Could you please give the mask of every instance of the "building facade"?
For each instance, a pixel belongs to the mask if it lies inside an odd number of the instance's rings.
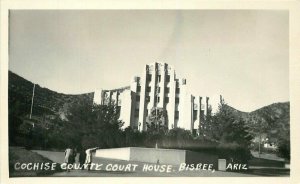
[[[174,68],[166,63],[158,63],[157,62],[146,65],[141,76],[137,76],[132,79],[130,86],[111,90],[99,90],[94,93],[94,103],[99,104],[106,105],[113,102],[120,108],[120,120],[125,121],[124,128],[129,126],[140,131],[147,131],[147,126],[146,119],[153,108],[162,108],[166,110],[168,118],[168,123],[167,125],[169,129],[176,128],[182,128],[197,132],[202,126],[206,117],[211,111],[211,107],[208,97],[196,96],[193,95],[188,92],[187,80],[183,78],[177,78]]]

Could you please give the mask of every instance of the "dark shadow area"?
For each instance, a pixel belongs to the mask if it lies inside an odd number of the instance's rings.
[[[290,169],[282,168],[283,169],[279,168],[259,168],[255,169],[251,169],[247,170],[246,174],[252,174],[258,176],[271,176],[269,177],[278,176],[284,176],[289,177],[290,175]]]
[[[250,160],[249,163],[250,166],[268,167],[275,167],[284,168],[285,164],[285,162],[283,161],[272,160],[260,158],[254,158]]]

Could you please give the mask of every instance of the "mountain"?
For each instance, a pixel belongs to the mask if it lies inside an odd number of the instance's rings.
[[[262,117],[265,121],[272,121],[280,119],[282,122],[289,121],[290,107],[290,103],[288,102],[282,102],[280,103],[274,103],[270,105],[263,107],[254,111],[250,113],[250,115],[254,115]]]
[[[34,94],[34,100],[32,112],[32,116],[36,118],[40,118],[44,116],[59,115],[63,118],[66,111],[68,105],[79,100],[89,100],[92,104],[93,93],[89,93],[77,95],[72,95],[68,94],[58,93],[49,89],[40,86],[36,83]],[[31,82],[10,71],[9,70],[8,83],[8,87],[9,113],[16,115],[20,117],[29,117],[32,99],[33,89],[34,84]]]
[[[274,103],[263,107],[258,109],[251,112],[243,112],[236,109],[228,105],[227,105],[230,110],[238,117],[243,118],[247,123],[247,128],[248,126],[258,141],[260,133],[264,138],[268,138],[269,143],[274,143],[279,144],[277,143],[283,140],[290,140],[290,102],[281,102],[279,103]]]
[[[265,121],[273,121],[280,120],[279,123],[282,122],[289,122],[289,115],[290,103],[288,102],[280,102],[278,103],[274,103],[263,107],[258,109],[251,112],[246,112],[240,111],[229,105],[226,105],[234,114],[245,119],[248,119],[250,115],[251,116],[254,116],[262,118]]]
[[[280,139],[288,139],[289,141],[290,133],[290,104],[289,102],[285,102],[283,103],[275,103],[261,108],[254,111],[250,113],[250,116],[259,117],[262,125],[261,126],[262,131],[267,134],[268,138],[276,142]]]
[[[231,111],[234,113],[232,114],[236,114],[235,115],[244,119],[247,119],[249,115],[249,113],[248,112],[244,112],[236,109],[235,108],[230,106],[231,105],[226,104],[227,108]]]

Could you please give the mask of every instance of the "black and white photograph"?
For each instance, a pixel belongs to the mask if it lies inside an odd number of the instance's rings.
[[[271,10],[263,9],[9,9],[8,14],[8,105],[7,110],[8,122],[8,166],[9,178],[46,177],[227,177],[290,177],[291,154],[290,115],[290,59],[289,55],[290,19],[288,10],[280,9]]]

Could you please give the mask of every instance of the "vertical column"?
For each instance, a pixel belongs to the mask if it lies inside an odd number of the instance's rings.
[[[194,98],[194,112],[197,113],[193,116],[195,117],[194,122],[193,129],[197,130],[197,132],[199,127],[200,121],[200,106],[199,102],[200,102],[199,98],[201,97],[198,96]]]
[[[167,84],[166,82],[166,87],[169,87],[169,95],[168,93],[169,102],[166,107],[168,112],[169,126],[168,124],[169,129],[176,128],[177,126],[176,121],[175,123],[175,118],[176,104],[175,106],[176,89],[175,73],[173,69],[174,68],[170,68],[170,69],[166,75],[169,75],[170,79],[169,83]]]
[[[116,104],[114,105],[118,106],[119,98],[120,92],[118,90],[116,93],[116,103],[115,101]]]
[[[183,93],[184,95],[184,89],[181,85],[180,81],[179,79],[177,84],[180,90],[180,92],[177,99],[179,99],[179,103],[177,102],[178,111],[178,115],[179,117],[177,123],[178,123],[178,127],[183,128],[184,126],[183,122],[182,121],[183,117],[184,119],[184,107],[185,99]],[[176,97],[175,99],[175,104],[176,102]]]
[[[202,97],[199,97],[200,105],[200,114],[199,118],[200,118],[199,130],[199,134],[203,133],[202,132],[202,128],[204,123],[204,116],[203,109],[202,105],[203,107],[202,102]]]
[[[150,95],[150,101],[152,105],[151,107],[155,107],[157,106],[156,97],[156,92],[157,80],[158,68],[158,64],[156,63],[154,63],[154,71],[152,73],[152,79],[150,83],[151,90]]]
[[[109,104],[110,106],[112,102],[112,98],[113,92],[112,91],[109,91]]]
[[[100,104],[103,105],[104,105],[104,99],[105,95],[103,90],[101,90],[101,97],[100,102],[101,100]]]
[[[131,126],[131,119],[132,111],[133,111],[131,107],[132,102],[131,95],[131,91],[129,90],[125,90],[120,94],[120,98],[122,105],[121,103],[120,115],[119,119],[123,121],[124,121],[124,123],[123,127],[125,128],[129,126]]]
[[[191,95],[187,93],[187,88],[185,80],[184,81],[182,78],[180,87],[180,91],[179,108],[180,106],[179,113],[179,127],[183,128],[187,130],[191,130],[191,113],[192,115],[191,108]]]
[[[165,79],[166,77],[167,64],[163,64],[160,68],[160,75],[161,77],[159,85],[160,89],[160,107],[164,108],[165,110],[166,108],[166,104],[165,99],[166,95],[165,91],[166,83]]]
[[[200,132],[201,122],[202,124],[201,119],[201,101],[202,97],[199,96],[198,99],[198,105],[199,103],[198,108],[198,112],[199,112],[198,117],[199,123],[197,128],[196,126],[199,136],[200,134]]]
[[[207,109],[206,98],[204,98],[203,101],[203,107],[204,105],[203,112],[204,112],[203,114],[203,118],[205,121],[205,117],[207,113]]]
[[[190,128],[189,128],[191,132],[193,132],[194,122],[194,98],[195,98],[192,94],[190,99],[191,101],[191,116],[190,120],[191,120],[190,124]]]
[[[113,90],[115,91],[111,91],[111,105],[116,105],[117,97],[117,90]]]
[[[146,69],[145,67],[142,77],[141,75],[140,83],[141,87],[140,98],[140,110],[138,122],[138,127],[140,131],[146,130],[145,114],[145,110],[147,102],[146,96],[147,84],[147,75],[149,72],[149,67],[150,66],[146,65]]]
[[[206,115],[208,115],[209,111],[209,97],[206,97]]]
[[[130,95],[131,103],[129,108],[131,109],[130,114],[130,126],[134,129],[138,129],[138,123],[137,123],[139,118],[140,110],[141,112],[139,105],[136,100],[137,94],[136,92],[137,90],[138,77],[134,77],[132,83],[131,81],[130,90]],[[136,109],[139,109],[139,113],[137,116],[136,112]]]
[[[101,105],[102,101],[102,90],[100,90],[96,89],[94,93],[93,102],[93,104]]]

